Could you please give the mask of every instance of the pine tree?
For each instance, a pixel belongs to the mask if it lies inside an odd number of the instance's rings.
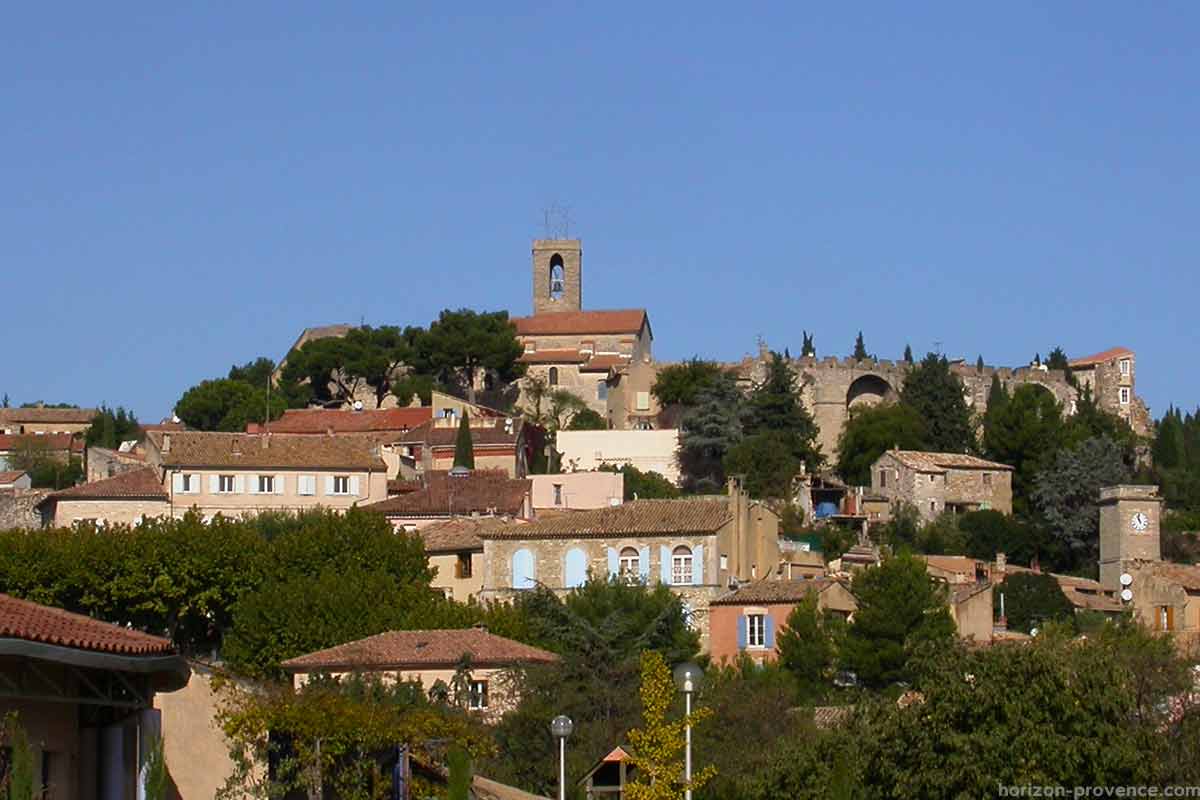
[[[904,351],[903,360],[908,364],[913,364],[913,355],[910,344],[906,344]]]
[[[474,469],[474,462],[473,443],[469,423],[469,414],[464,412],[461,419],[455,444],[453,467],[464,467],[468,469]]]
[[[861,329],[858,333],[855,343],[852,357],[857,361],[862,361],[869,358],[865,345]]]
[[[704,492],[720,491],[724,487],[725,475],[722,464],[726,453],[742,440],[742,424],[739,411],[743,399],[734,379],[727,372],[697,394],[695,406],[684,417],[681,424],[679,459],[685,485],[689,490]]]
[[[802,331],[803,339],[801,357],[816,358],[816,353],[813,336],[806,331]]]

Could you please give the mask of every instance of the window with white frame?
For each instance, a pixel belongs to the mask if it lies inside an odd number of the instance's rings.
[[[189,494],[198,493],[199,489],[199,476],[195,474],[181,473],[178,479],[179,493]]]
[[[672,584],[677,585],[690,585],[693,580],[693,556],[690,548],[680,545],[673,550],[672,557]]]
[[[275,479],[273,475],[259,475],[257,478],[257,492],[263,494],[273,494],[275,491]]]
[[[472,710],[483,710],[488,708],[488,681],[484,680],[472,680],[470,683],[469,698],[469,708]]]
[[[559,506],[563,505],[563,484],[553,484],[553,503],[555,506]]]
[[[982,472],[982,482],[984,486],[989,487],[992,485],[992,474],[989,472]]]
[[[636,404],[635,406],[635,410],[642,411],[647,411],[650,407],[650,392],[646,391],[637,391],[635,397]]]
[[[765,647],[765,632],[766,628],[765,623],[765,615],[760,613],[756,613],[747,615],[747,647]]]
[[[297,477],[297,494],[304,496],[311,496],[316,494],[316,475],[301,475]]]
[[[236,492],[236,477],[233,475],[220,475],[218,478],[218,493],[224,494]]]
[[[1131,367],[1131,363],[1130,359],[1121,359],[1119,362],[1119,370],[1121,375],[1126,376],[1130,374]]]
[[[632,547],[625,547],[620,551],[618,564],[619,574],[623,577],[637,578],[640,573],[640,558],[638,550]]]
[[[536,343],[531,340],[526,340],[524,348],[524,352],[528,353],[532,353],[536,352]]]
[[[334,476],[332,480],[332,494],[337,495],[347,495],[351,493],[351,480],[349,476]]]
[[[719,562],[721,570],[728,570],[728,554],[720,554]]]
[[[1119,399],[1121,405],[1128,405],[1130,401],[1130,392],[1129,388],[1125,387],[1121,387],[1119,391]]]

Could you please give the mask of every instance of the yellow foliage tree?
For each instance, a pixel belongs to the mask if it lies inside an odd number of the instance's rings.
[[[693,728],[712,714],[710,709],[693,710],[691,715],[670,722],[668,715],[676,690],[671,672],[661,654],[656,651],[644,651],[641,657],[641,682],[640,694],[643,711],[643,727],[629,732],[629,739],[632,749],[630,761],[637,769],[637,778],[626,787],[627,800],[680,800],[689,788],[694,791],[702,787],[716,775],[715,767],[709,766],[693,774],[690,786],[684,779],[685,728],[689,723]]]

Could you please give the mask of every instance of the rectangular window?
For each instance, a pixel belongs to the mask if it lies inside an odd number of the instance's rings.
[[[334,476],[332,480],[332,494],[339,495],[345,495],[350,494],[350,476]]]
[[[304,496],[311,496],[316,494],[316,476],[310,475],[300,475],[297,479],[297,494]]]
[[[190,494],[199,492],[199,476],[194,474],[180,474],[180,493]]]
[[[879,481],[881,490],[887,488],[887,470],[880,470],[879,475]]]
[[[1129,388],[1125,387],[1121,387],[1119,391],[1119,399],[1121,405],[1128,405],[1130,401],[1130,392]]]
[[[934,474],[930,474],[929,477],[929,482],[933,484],[936,480],[936,476]]]
[[[488,681],[484,680],[474,680],[470,682],[469,708],[472,710],[484,710],[488,708]]]
[[[608,396],[608,386],[606,380],[599,380],[597,384],[597,399],[602,400],[606,400]]]
[[[236,481],[234,475],[220,475],[218,478],[218,493],[224,494],[233,493],[235,492]]]
[[[1129,359],[1123,359],[1119,361],[1119,368],[1121,376],[1126,376],[1130,375],[1131,363]]]
[[[765,647],[765,615],[761,614],[751,614],[747,616],[747,647]]]
[[[536,343],[533,341],[525,341],[524,352],[527,353],[532,353],[536,352]]]
[[[989,488],[992,484],[992,474],[989,472],[984,472],[982,477],[983,485]]]
[[[1160,606],[1158,609],[1158,630],[1166,632],[1174,630],[1173,619],[1173,607],[1169,606]]]
[[[274,476],[270,475],[259,475],[257,478],[257,485],[258,493],[265,494],[273,494],[275,490],[275,485]]]
[[[640,391],[636,393],[636,410],[641,411],[646,411],[650,409],[650,393],[647,391]]]
[[[472,557],[470,553],[461,553],[457,555],[456,572],[456,577],[461,579],[472,578]]]
[[[692,557],[691,552],[685,553],[675,553],[672,557],[672,583],[675,585],[689,585],[693,583]]]
[[[728,554],[721,554],[719,559],[720,565],[720,569],[724,570],[728,569]]]
[[[932,513],[936,513],[937,509],[937,505],[936,501],[930,501],[930,510]]]
[[[553,504],[560,507],[563,503],[563,484],[553,484]]]
[[[624,548],[621,552],[618,561],[618,567],[619,573],[622,577],[635,578],[640,575],[640,555],[634,548]]]

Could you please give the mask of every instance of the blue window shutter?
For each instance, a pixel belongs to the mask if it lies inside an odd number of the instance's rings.
[[[747,617],[741,614],[738,618],[737,641],[738,649],[743,651],[746,647],[747,641]]]
[[[564,562],[564,587],[573,588],[581,586],[586,582],[587,560],[583,550],[579,548],[572,548],[567,552]]]
[[[619,568],[618,557],[618,552],[615,548],[609,547],[607,550],[608,573],[610,577],[614,577],[618,575]]]
[[[650,572],[650,549],[648,545],[640,549],[639,556],[639,570],[642,580],[648,583]]]
[[[764,615],[765,631],[765,647],[771,649],[775,647],[774,622],[772,617],[769,613]]]
[[[512,585],[514,589],[530,589],[535,587],[534,563],[532,554],[527,548],[515,551],[512,557]]]
[[[704,581],[703,569],[704,565],[704,549],[702,545],[698,545],[693,549],[692,564],[692,581],[693,585],[703,585]]]
[[[669,547],[665,546],[660,546],[660,576],[661,582],[669,585],[671,582],[671,551]]]

